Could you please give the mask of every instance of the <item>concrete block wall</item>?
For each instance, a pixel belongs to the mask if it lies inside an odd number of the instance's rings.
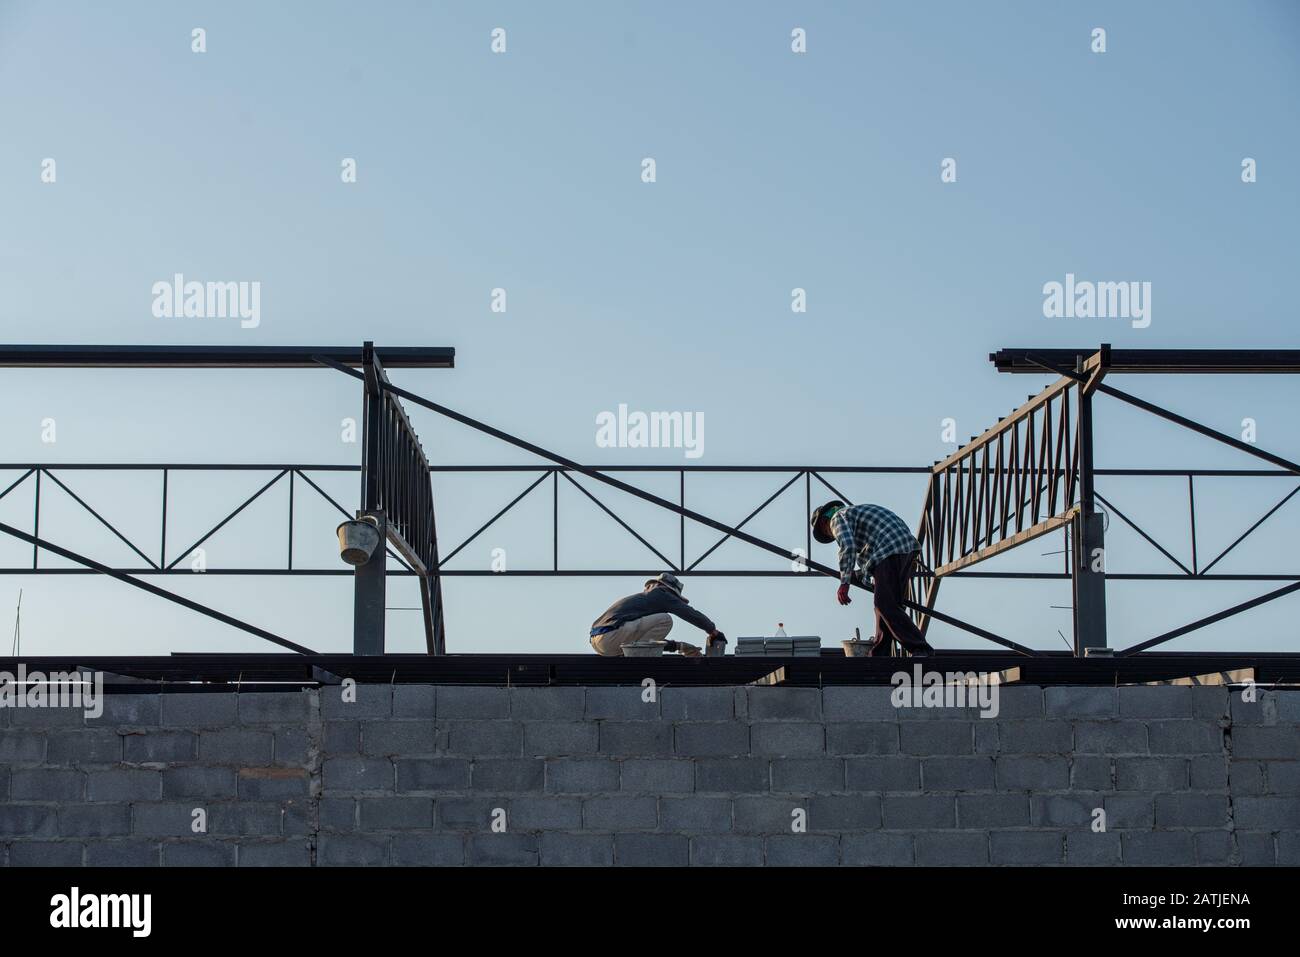
[[[888,688],[662,688],[653,697],[642,687],[532,688],[361,685],[347,702],[338,686],[300,692],[130,694],[107,696],[103,717],[87,720],[79,710],[0,709],[0,863],[8,865],[1007,865],[1300,864],[1300,691],[1261,691],[1253,703],[1226,689],[1178,687],[1005,687],[994,720],[963,709],[895,709]],[[1105,831],[1092,829],[1097,809],[1105,811]],[[206,829],[194,831],[198,808]]]

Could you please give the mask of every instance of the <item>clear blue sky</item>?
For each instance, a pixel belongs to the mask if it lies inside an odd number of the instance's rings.
[[[963,439],[1007,413],[1046,380],[995,375],[985,355],[1003,346],[1300,347],[1295,298],[1300,4],[1244,3],[310,3],[0,3],[0,322],[6,342],[455,345],[457,369],[394,374],[399,383],[579,460],[602,464],[685,463],[681,449],[597,449],[595,415],[618,407],[703,413],[706,453],[695,464],[926,465],[948,451],[939,422],[952,416]],[[336,373],[3,371],[0,434],[4,462],[357,462],[338,425],[360,408],[356,383]],[[23,651],[131,653],[271,647],[108,579],[0,578],[0,622],[24,588]],[[449,643],[455,651],[586,651],[587,624],[638,579],[454,579],[446,585]],[[871,618],[866,596],[842,610],[829,580],[690,579],[686,593],[732,636],[786,629],[834,643]],[[350,581],[208,578],[156,581],[324,651],[350,648]],[[1293,457],[1300,448],[1296,379],[1132,378],[1118,384],[1234,434],[1252,416],[1261,446]],[[946,584],[939,607],[1038,647],[1059,647],[1069,624],[1067,584]],[[1122,646],[1277,585],[1111,583],[1111,643]],[[1254,460],[1110,404],[1099,407],[1099,465],[1255,466]],[[1083,279],[1152,282],[1152,324],[1043,318],[1042,286],[1071,272]],[[261,323],[153,318],[151,285],[178,272],[192,279],[261,282]],[[1201,555],[1216,554],[1293,486],[1284,479],[1198,486]],[[131,537],[158,547],[157,476],[56,474]],[[270,476],[174,477],[168,543],[174,555]],[[562,491],[564,561],[596,567],[647,564],[643,549],[570,488]],[[1189,551],[1184,487],[1110,480],[1099,488],[1182,557]],[[283,488],[209,543],[209,562],[226,567],[282,558]],[[488,567],[492,547],[506,547],[510,568],[539,567],[551,556],[548,494],[463,552],[461,567]],[[443,545],[454,544],[528,483],[522,475],[438,484]],[[1169,646],[1294,648],[1294,597]],[[42,534],[111,562],[129,563],[130,553],[47,483]],[[1296,571],[1297,497],[1217,571]],[[450,465],[528,460],[418,409],[412,413],[431,458]],[[737,521],[780,484],[767,478],[700,480],[692,506]],[[297,560],[334,567],[333,514],[298,497]],[[848,483],[847,494],[919,516],[922,477]],[[793,489],[753,531],[785,545],[803,542],[803,494]],[[1112,521],[1111,571],[1167,570],[1158,553]],[[676,548],[676,519],[635,503],[624,514],[666,552]],[[989,568],[1058,568],[1056,537],[1026,546]],[[390,612],[390,648],[422,648],[418,612]],[[31,487],[0,500],[0,521],[31,527]],[[765,568],[778,561],[731,543],[715,558]],[[1,542],[0,566],[31,560],[28,545]],[[397,582],[389,604],[416,605],[413,589]],[[791,288],[807,289],[808,313],[791,313]],[[507,289],[508,313],[488,309],[493,287]],[[958,160],[957,183],[939,182],[944,157]],[[792,28],[807,30],[808,53],[790,52]],[[1241,183],[1242,158],[1258,161],[1258,183]],[[357,159],[358,183],[339,181],[344,157]],[[507,30],[508,53],[488,49],[494,27]],[[1090,52],[1092,28],[1106,28],[1107,53]],[[935,643],[958,647],[968,640],[936,626]],[[191,53],[192,28],[207,30],[207,53]],[[642,158],[657,160],[657,183],[641,182]],[[715,535],[696,528],[687,546],[698,553]],[[326,486],[353,507],[351,479]],[[57,183],[40,182],[43,159],[57,161]],[[44,418],[57,421],[57,443],[41,443]],[[644,479],[645,488],[670,493],[672,480]]]

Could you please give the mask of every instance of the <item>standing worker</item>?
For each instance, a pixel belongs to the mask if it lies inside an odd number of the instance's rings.
[[[603,656],[621,656],[624,645],[634,641],[664,641],[673,625],[673,615],[707,632],[707,640],[725,642],[725,638],[708,617],[691,607],[682,594],[682,583],[672,573],[664,573],[646,582],[642,592],[618,600],[592,624],[590,641],[594,651]],[[665,641],[665,651],[678,652],[690,658],[701,655],[701,648],[685,642]]]
[[[920,552],[920,544],[900,517],[882,506],[870,504],[850,506],[839,500],[833,500],[812,511],[810,522],[814,537],[821,544],[838,543],[841,580],[836,597],[841,605],[850,604],[849,589],[856,569],[873,580],[876,621],[875,641],[870,651],[871,656],[888,655],[891,636],[912,656],[930,655],[934,651],[913,621],[903,603],[907,596],[911,574]]]

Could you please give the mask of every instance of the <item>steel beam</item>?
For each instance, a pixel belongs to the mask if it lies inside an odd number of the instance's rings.
[[[361,367],[364,361],[362,348],[356,347],[160,345],[0,345],[0,368],[319,368],[316,356],[324,356],[349,367]],[[455,349],[450,347],[376,347],[375,352],[389,368],[454,368]]]

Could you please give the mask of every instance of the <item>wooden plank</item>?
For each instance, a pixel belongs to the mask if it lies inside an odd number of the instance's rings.
[[[1077,505],[1058,516],[1050,518],[986,548],[969,554],[934,569],[935,577],[941,577],[984,560],[1018,545],[1048,533],[1070,523],[1078,513]]]

